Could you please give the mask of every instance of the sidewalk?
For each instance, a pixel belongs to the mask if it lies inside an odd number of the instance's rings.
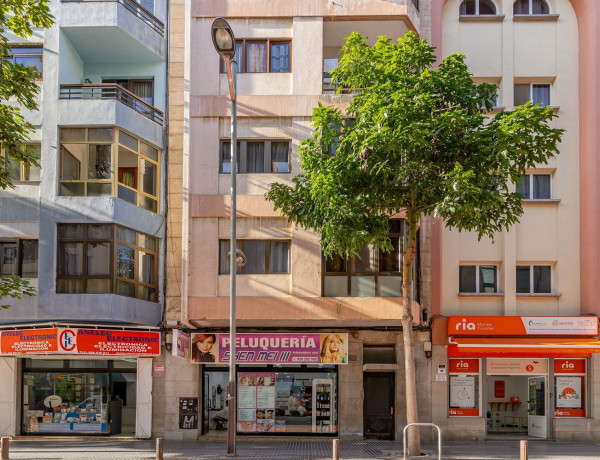
[[[155,460],[155,441],[119,441],[107,439],[78,441],[74,440],[39,441],[25,440],[14,440],[10,442],[10,459],[26,459],[67,460],[79,459],[94,460]],[[322,460],[331,458],[331,441],[321,440],[292,440],[244,439],[237,442],[238,459]],[[462,442],[450,442],[442,444],[443,460],[474,460],[519,459],[519,440],[510,441]],[[600,460],[600,443],[559,443],[552,441],[529,441],[529,459],[571,460]],[[402,441],[346,441],[342,439],[340,443],[340,458],[347,460],[380,459],[403,459]],[[164,441],[164,460],[221,459],[226,458],[226,443],[218,441]],[[437,459],[437,444],[424,443],[421,449],[428,455],[420,458]]]

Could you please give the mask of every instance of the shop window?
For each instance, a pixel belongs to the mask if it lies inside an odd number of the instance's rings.
[[[247,261],[245,266],[237,268],[237,274],[282,274],[289,273],[289,265],[290,241],[286,240],[242,240],[236,239],[236,245],[246,256]],[[219,240],[219,274],[230,274],[228,255],[230,251],[230,240]]]
[[[262,40],[250,39],[244,39],[236,42],[236,52],[233,59],[237,64],[237,71],[240,73],[286,73],[291,71],[291,40],[269,39]],[[221,73],[227,73],[226,65],[224,60],[221,61]]]
[[[530,101],[534,104],[538,104],[544,107],[551,105],[551,84],[528,84],[514,84],[514,105],[518,106]]]
[[[240,173],[289,173],[291,169],[290,166],[290,144],[289,140],[274,140],[258,141],[244,140],[237,143],[236,166],[236,172]],[[220,146],[220,173],[225,174],[231,173],[231,141],[222,140]]]
[[[391,220],[389,237],[393,248],[391,252],[384,252],[376,249],[369,245],[363,246],[357,256],[347,259],[337,255],[323,257],[322,276],[323,296],[328,297],[398,297],[402,295],[401,289],[402,279],[402,257],[406,244],[404,240],[408,230],[404,220]]]
[[[158,287],[157,283],[158,273],[158,242],[155,238],[130,229],[112,224],[58,224],[57,293],[91,294],[112,293],[153,302],[158,302]]]
[[[554,358],[554,386],[555,404],[554,417],[586,417],[586,389],[587,359],[576,359]]]
[[[534,199],[551,199],[552,195],[551,174],[526,174],[522,175],[516,190],[525,200]]]
[[[552,278],[551,274],[552,270],[550,265],[534,265],[528,266],[518,265],[516,268],[516,293],[552,293]]]
[[[7,165],[12,183],[21,182],[39,182],[40,180],[41,169],[40,165],[41,151],[41,144],[37,143],[28,143],[26,144],[22,144],[21,148],[27,156],[35,158],[39,166],[23,161],[19,161],[11,157],[6,150],[2,150],[2,155],[6,157]]]
[[[479,377],[480,363],[479,359],[475,358],[468,358],[464,359],[449,359],[449,383],[448,387],[449,395],[449,416],[453,417],[470,416],[480,416],[480,400],[479,396],[480,390],[480,381]]]
[[[498,292],[497,272],[497,265],[461,265],[459,268],[459,293],[494,293]]]
[[[518,15],[546,15],[550,13],[550,9],[548,3],[544,0],[517,0],[513,5],[513,14]]]
[[[42,62],[43,50],[43,46],[29,46],[17,47],[15,46],[10,49],[10,54],[7,59],[9,63],[23,65],[27,67],[35,69],[38,72],[37,79],[41,81],[43,74],[43,66]]]
[[[464,0],[460,6],[460,15],[495,15],[497,12],[496,6],[492,0]]]
[[[16,239],[18,240],[0,241],[0,276],[17,275],[26,278],[38,278],[38,248],[39,244],[37,239]]]
[[[386,346],[371,346],[365,345],[363,348],[363,364],[396,364],[395,349],[394,345]]]
[[[109,127],[107,128],[60,128],[60,137],[59,196],[89,196],[112,195],[155,213],[158,212],[159,157],[160,153],[156,148],[122,130]]]

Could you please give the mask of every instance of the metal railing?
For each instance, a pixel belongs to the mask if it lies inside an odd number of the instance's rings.
[[[442,447],[441,430],[438,425],[431,423],[408,423],[405,427],[403,431],[403,459],[406,460],[406,456],[407,434],[407,429],[412,426],[428,426],[436,428],[438,433],[438,460],[442,460]]]
[[[101,84],[66,84],[60,85],[60,99],[75,100],[79,100],[100,99],[105,100],[112,99],[118,101],[155,122],[162,125],[163,121],[163,112],[144,101],[136,95],[117,84],[111,83],[105,83]]]
[[[162,37],[164,37],[164,24],[151,13],[134,0],[61,0],[62,2],[67,3],[92,2],[116,2],[121,4],[126,9],[150,27]]]

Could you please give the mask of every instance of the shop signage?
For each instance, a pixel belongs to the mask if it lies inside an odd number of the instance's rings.
[[[166,367],[162,364],[155,364],[154,367],[154,374],[159,375],[160,375],[164,374],[165,368]]]
[[[546,336],[550,335],[573,336],[597,336],[599,332],[597,317],[583,316],[572,317],[498,316],[451,316],[448,321],[448,335],[453,336]]]
[[[554,359],[554,374],[586,374],[586,359]]]
[[[190,397],[186,398],[179,398],[179,429],[198,429],[198,409],[199,405],[197,397]]]
[[[267,334],[259,334],[243,333],[236,335],[236,363],[273,363],[318,364],[324,363],[339,364],[346,364],[348,360],[347,348],[348,344],[348,333],[296,334],[279,333]],[[192,337],[192,348],[191,359],[193,363],[220,363],[225,364],[230,361],[230,334],[194,333]]]
[[[160,356],[160,332],[111,330],[103,329],[60,328],[50,328],[48,329],[11,330],[0,332],[0,354],[5,355],[38,354],[78,354],[144,356]]]
[[[177,356],[185,359],[189,359],[190,339],[190,334],[185,333],[181,330],[175,329],[173,332],[173,347],[172,352],[173,356]]]
[[[486,361],[486,369],[487,375],[506,375],[523,374],[527,375],[548,374],[548,358],[488,358]]]
[[[479,359],[449,359],[449,369],[450,373],[473,374],[479,374]]]
[[[51,328],[47,329],[15,330],[2,331],[0,334],[0,354],[5,355],[35,354],[38,353],[56,353],[58,350],[58,343],[57,336],[58,332],[56,328]]]

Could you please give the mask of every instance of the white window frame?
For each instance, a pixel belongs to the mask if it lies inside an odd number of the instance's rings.
[[[512,86],[521,85],[529,85],[529,101],[535,104],[533,100],[533,85],[545,85],[549,87],[549,102],[548,106],[554,106],[553,95],[553,87],[552,83],[544,82],[531,82],[521,83],[517,82]],[[513,94],[513,104],[515,103],[514,98],[514,91]]]
[[[522,176],[527,176],[527,180],[529,183],[529,198],[522,197],[522,200],[553,200],[553,175],[549,173],[540,173],[530,172],[525,174]],[[533,179],[534,176],[549,176],[550,181],[549,185],[550,197],[548,198],[536,198],[533,196],[534,192]]]
[[[475,264],[467,263],[460,263],[459,266],[459,294],[497,294],[500,292],[499,283],[499,265],[496,263],[479,263]],[[481,292],[480,289],[480,266],[493,266],[495,269],[495,290],[493,293]],[[460,291],[460,267],[468,267],[473,265],[476,269],[475,276],[475,292],[465,291]]]
[[[529,2],[528,13],[525,15],[533,15],[532,10],[533,12],[533,0],[529,0]],[[550,2],[546,1],[548,0],[543,0],[546,4],[548,8],[548,14],[552,14],[552,8]],[[522,14],[516,14],[519,16],[524,15],[526,14],[520,13]],[[513,2],[513,6],[516,1],[518,1],[519,0],[515,0],[515,2]],[[536,15],[540,14],[541,13],[536,13]]]
[[[529,294],[552,294],[554,291],[554,272],[552,264],[537,264],[517,263],[515,267],[515,291],[517,287],[516,284],[516,271],[518,267],[529,267]],[[550,267],[550,291],[547,293],[538,293],[534,291],[534,267]],[[517,295],[522,295],[528,293],[516,292]]]
[[[460,13],[460,9],[461,9],[463,3],[468,0],[464,0],[460,3],[459,8],[459,14],[463,15],[464,16],[479,16],[480,14],[480,0],[475,0],[475,13],[474,15],[468,14],[464,14]],[[491,2],[494,6],[496,11],[495,15],[499,15],[499,10],[498,6],[494,0],[490,0]]]

